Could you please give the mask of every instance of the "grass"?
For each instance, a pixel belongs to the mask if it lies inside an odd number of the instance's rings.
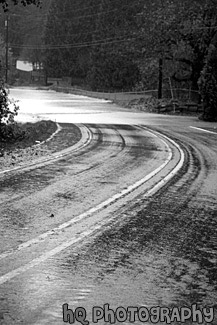
[[[10,125],[1,125],[0,132],[0,169],[4,169],[6,168],[24,164],[28,161],[30,161],[36,158],[49,154],[50,150],[47,148],[46,143],[41,146],[39,144],[44,141],[45,141],[56,131],[57,127],[56,123],[52,121],[40,121],[35,123],[27,123],[23,124],[19,123],[14,123]]]

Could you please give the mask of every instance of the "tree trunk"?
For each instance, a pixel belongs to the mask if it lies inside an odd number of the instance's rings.
[[[163,74],[162,69],[163,71],[163,60],[161,57],[159,60],[159,73],[158,88],[158,99],[161,99],[162,97],[162,86]]]

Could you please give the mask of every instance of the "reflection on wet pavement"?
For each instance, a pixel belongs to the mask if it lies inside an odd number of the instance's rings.
[[[197,303],[199,307],[212,306],[215,310],[215,319],[212,324],[217,324],[217,255],[216,162],[216,138],[194,130],[192,134],[181,122],[174,119],[173,123],[159,129],[181,143],[186,155],[185,165],[179,173],[151,199],[143,198],[142,194],[136,202],[125,202],[125,208],[116,212],[115,222],[106,226],[102,230],[75,246],[71,246],[53,257],[1,285],[0,300],[1,307],[0,318],[0,325],[33,324],[37,325],[48,324],[63,325],[62,312],[62,305],[67,302],[70,308],[83,307],[88,311],[87,319],[91,319],[91,311],[94,306],[109,303],[111,308],[119,306],[144,306],[148,308],[155,306],[175,307],[188,306]],[[95,197],[99,196],[103,190],[103,184],[107,184],[110,191],[123,181],[119,177],[124,174],[130,175],[131,169],[141,166],[142,171],[144,161],[143,150],[148,152],[146,158],[151,159],[150,152],[153,148],[150,139],[143,147],[144,139],[138,144],[137,134],[131,134],[130,148],[127,148],[127,155],[123,155],[123,140],[111,145],[107,151],[110,160],[115,147],[118,151],[118,159],[116,174],[112,174],[112,167],[109,176],[105,157],[105,169],[99,174],[96,169],[91,170],[94,176],[91,180],[91,189],[98,189],[95,193]],[[81,182],[82,169],[88,167],[75,160],[70,163],[75,166],[79,174],[79,180],[74,187],[64,178],[64,191],[60,188],[56,189],[50,204],[61,204],[64,208],[71,203],[71,213],[77,212],[83,201],[76,196],[75,187],[85,197],[93,199],[91,192],[85,192],[85,186],[82,188],[80,183],[86,184],[86,174]],[[29,214],[23,214],[21,208],[14,206],[12,210],[8,210],[13,218],[9,219],[5,213],[0,217],[6,228],[13,227],[13,231],[8,231],[8,239],[12,243],[18,231],[22,234],[30,223],[33,230],[37,229],[39,221],[38,215],[34,213],[34,204]],[[63,161],[58,167],[54,165],[43,171],[44,183],[37,184],[37,179],[42,178],[40,168],[32,179],[41,189],[47,186],[56,178],[62,178],[66,169],[69,175],[73,175],[73,166],[67,166],[67,161]],[[15,193],[18,189],[18,179],[10,189]],[[122,131],[127,132],[133,129],[122,126]],[[163,124],[167,117],[154,123]],[[46,219],[48,228],[52,219]],[[193,321],[187,320],[185,324],[190,325]],[[98,148],[96,142],[92,149]],[[115,128],[108,131],[115,133]],[[142,323],[136,320],[135,325]],[[86,158],[91,157],[85,152]],[[143,120],[149,120],[146,115]],[[132,114],[128,121],[132,121]],[[127,156],[129,166],[125,160]],[[99,324],[106,323],[100,320]],[[172,322],[177,325],[181,322]],[[154,120],[152,115],[150,123]],[[127,325],[129,321],[121,324]],[[137,117],[137,123],[141,120]]]

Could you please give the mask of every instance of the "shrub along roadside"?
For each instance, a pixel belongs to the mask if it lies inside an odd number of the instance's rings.
[[[40,142],[44,141],[52,135],[56,131],[57,127],[55,122],[51,121],[46,121],[42,120],[44,121],[39,121],[35,123],[28,123],[22,124],[20,123],[2,124],[0,131],[0,149],[1,153],[23,148],[30,147]]]
[[[37,142],[41,142],[47,139],[57,128],[56,123],[49,121],[41,121],[34,123],[27,123],[23,124],[15,122],[14,117],[18,114],[19,106],[16,104],[18,103],[9,97],[9,91],[5,87],[3,80],[0,80],[0,155],[2,156],[4,152],[33,146]]]
[[[43,141],[47,140],[57,129],[56,123],[49,121],[40,121],[36,123],[24,123],[26,124],[15,123],[7,125],[4,125],[5,130],[0,137],[0,170],[2,170],[13,167],[21,166],[35,159],[52,153],[52,150],[48,148],[46,142],[41,145],[36,145]]]
[[[4,86],[4,84],[2,80],[0,80],[0,130],[6,123],[6,125],[14,122],[14,118],[18,113],[19,107],[17,104],[17,102],[9,98],[9,92]]]

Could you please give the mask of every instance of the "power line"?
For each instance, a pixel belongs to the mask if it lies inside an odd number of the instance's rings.
[[[22,44],[24,45],[18,44],[13,44],[13,43],[9,46],[16,48],[22,48],[41,49],[55,49],[68,48],[73,47],[79,45],[79,46],[83,44],[84,43],[78,43],[77,45],[73,43],[63,44],[59,44],[55,45],[53,44],[45,45],[47,44],[41,45],[39,44],[38,46],[31,44]],[[70,33],[70,36],[77,36],[79,37],[88,35],[90,36],[99,34],[108,31],[104,29],[99,30],[101,31],[95,29],[94,31],[90,31],[83,33]],[[208,27],[206,26],[207,27],[203,27],[193,28],[197,30],[204,29],[217,29],[217,26]],[[128,36],[129,38],[129,32],[126,34],[122,35],[118,35],[118,37]],[[108,41],[109,40],[117,41],[112,37],[106,39]],[[61,38],[66,35],[65,34],[62,35],[62,37],[61,34],[57,36],[60,38]],[[118,32],[126,31],[125,30],[125,29],[119,29]],[[142,35],[142,32],[139,32],[138,31],[137,36]],[[95,41],[97,42],[106,41],[103,39]],[[30,33],[28,33],[24,36],[29,35],[34,36]],[[89,44],[91,42],[85,42],[84,44],[88,43]]]
[[[125,39],[117,39],[105,40],[105,39],[93,42],[86,42],[74,44],[72,44],[54,45],[42,46],[38,47],[34,46],[16,45],[11,44],[11,47],[18,48],[32,49],[43,50],[54,50],[72,48],[78,48],[96,46],[110,44],[115,43],[119,43],[128,42],[133,40],[138,39],[138,35],[137,37],[133,37]]]
[[[124,6],[120,7],[122,8],[118,8],[111,10],[105,10],[100,12],[94,13],[96,14],[91,14],[79,16],[77,17],[73,17],[73,20],[78,20],[82,18],[92,17],[106,14],[113,12],[115,12],[119,11],[123,8],[127,8],[134,7],[136,6],[134,5],[135,6],[131,5],[126,6],[128,5]],[[65,21],[67,18],[70,19],[72,18],[70,17],[65,17],[64,16]],[[59,14],[56,16],[59,17]]]
[[[136,5],[124,5],[126,6],[122,6],[122,7],[110,10],[106,10],[98,12],[93,14],[92,12],[92,14],[84,15],[73,17],[64,17],[64,21],[73,19],[73,21],[76,20],[87,18],[89,17],[90,18],[101,15],[103,15],[114,12],[117,12],[124,8],[136,7],[134,6]],[[63,13],[58,13],[57,12],[56,17],[48,16],[48,18],[55,19],[55,18],[59,18],[60,14],[62,14]]]
[[[120,10],[120,7],[112,10],[106,10],[93,14],[84,15],[76,17],[73,17],[73,21],[78,20],[82,18],[86,18],[91,17],[91,18],[97,16],[107,14],[112,12],[116,12]],[[37,28],[40,28],[42,23],[39,19],[38,22],[36,21],[34,22],[39,24],[41,25],[31,27],[30,30]],[[129,5],[125,5],[121,7],[122,8],[129,8],[136,5],[131,4]],[[59,18],[59,13],[54,17],[51,19]],[[25,29],[27,27],[25,26],[21,27],[21,29]],[[67,18],[65,17],[64,21],[66,21]],[[72,17],[68,17],[69,20]],[[15,30],[11,30],[14,32],[15,32]],[[36,17],[37,18],[35,15],[34,18]]]
[[[115,9],[111,10],[99,12],[95,14],[79,16],[80,17],[75,17],[76,20],[81,18],[85,18],[89,17],[98,16],[103,14],[107,14],[111,12],[115,12],[119,10],[120,9]],[[33,28],[28,29],[29,32],[24,34],[26,35],[24,36],[29,35],[33,36],[31,32],[29,31],[41,27],[40,21],[36,22],[37,25],[32,27]],[[99,32],[95,30],[91,32],[90,31],[86,33],[76,33],[72,34],[70,33],[71,36],[79,35],[85,35],[98,33]],[[122,8],[124,8],[128,7],[128,8],[132,6],[132,4],[129,5],[122,6]],[[20,46],[19,44],[15,44],[12,46]],[[16,32],[16,30],[12,29],[11,30],[12,32]],[[61,35],[58,35],[58,37],[61,37]],[[65,32],[63,36],[67,35],[65,34]],[[102,32],[102,29],[99,31]],[[25,28],[24,26],[23,29]],[[28,46],[27,44],[26,46]]]
[[[94,42],[74,43],[65,44],[53,45],[41,45],[37,46],[29,44],[24,45],[16,44],[11,44],[11,47],[17,48],[36,49],[42,50],[47,49],[56,49],[73,48],[90,46],[94,46],[103,44],[107,44],[119,42],[124,42],[130,40],[122,39],[124,40],[110,38],[109,39],[105,39],[96,41]],[[114,10],[102,11],[95,14],[84,15],[79,17],[76,17],[77,19],[82,18],[91,17],[102,14],[105,14],[119,10],[117,9],[112,9]],[[94,31],[85,33],[78,33],[70,34],[71,36],[78,35],[79,37],[82,35],[91,35],[96,34],[99,32],[95,30]],[[216,29],[217,27],[217,26],[207,27],[209,26],[203,26],[205,27],[200,27],[194,28],[195,30],[206,29]],[[129,7],[133,6],[131,4],[129,5],[122,6],[122,8]],[[33,29],[41,26],[37,26],[32,28]],[[62,35],[58,35],[59,38]],[[26,35],[27,35],[31,33],[27,33]],[[134,38],[136,37],[132,38],[130,39],[136,39]],[[33,35],[31,34],[31,36],[35,36]],[[102,32],[102,30],[99,31]],[[107,40],[106,42],[104,41]]]
[[[72,37],[73,36],[77,36],[79,37],[88,35],[92,36],[93,35],[99,35],[104,33],[104,34],[109,31],[110,33],[111,31],[107,29],[109,28],[102,28],[104,29],[100,29],[88,30],[88,32],[84,32],[80,33],[80,32],[73,33],[69,33],[68,36]],[[65,32],[64,33],[58,34],[59,35],[55,38],[57,39],[59,38],[64,39],[64,36],[67,36]],[[119,28],[118,31],[118,33],[120,33],[127,30],[124,28]],[[25,33],[25,37],[29,35],[33,37],[34,35],[30,31],[29,33]],[[38,35],[38,33],[36,33],[35,36],[40,37],[41,39],[42,35]],[[39,29],[39,26],[37,26],[33,28],[30,30],[36,29],[38,27]],[[9,29],[11,30],[10,31],[15,32],[17,31],[13,29]],[[123,34],[125,34],[129,35],[129,31],[126,31],[128,32]],[[21,44],[14,44],[15,46]],[[30,46],[33,44],[29,44]],[[138,31],[137,35],[139,33]],[[25,45],[28,46],[28,44]],[[120,37],[120,34],[119,35]]]

